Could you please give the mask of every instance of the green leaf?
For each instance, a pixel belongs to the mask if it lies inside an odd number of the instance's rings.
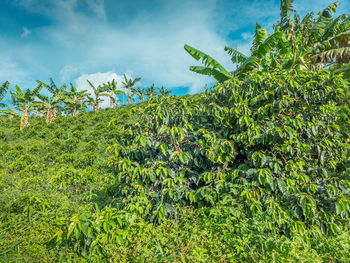
[[[167,146],[165,144],[161,144],[160,148],[161,148],[163,155],[167,156]]]
[[[277,182],[279,190],[284,194],[286,191],[286,184],[282,178],[278,178],[280,179],[277,179]]]
[[[146,144],[146,139],[144,137],[140,137],[140,144],[144,147]]]

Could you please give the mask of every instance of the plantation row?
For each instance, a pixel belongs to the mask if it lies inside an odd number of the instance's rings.
[[[229,72],[215,60],[197,49],[185,45],[186,50],[197,60],[202,59],[204,66],[190,67],[195,72],[212,76],[218,80],[213,87],[199,94],[182,96],[151,96],[145,100],[95,112],[83,112],[77,116],[58,114],[54,122],[46,123],[46,116],[29,116],[31,126],[18,129],[22,120],[0,115],[0,260],[7,262],[25,261],[70,262],[350,262],[350,171],[349,38],[349,16],[345,14],[333,19],[337,3],[331,5],[317,15],[308,14],[301,20],[293,10],[292,1],[281,0],[281,19],[270,36],[257,24],[250,58],[235,50],[225,48],[232,56],[233,63],[237,64],[236,70]]]
[[[94,93],[93,96],[85,90],[79,91],[71,82],[69,91],[64,83],[59,89],[52,79],[50,85],[37,81],[40,84],[34,89],[22,90],[19,86],[15,85],[15,92],[9,91],[10,97],[7,102],[13,105],[6,110],[0,110],[0,112],[9,114],[9,118],[20,115],[21,117],[20,130],[30,125],[29,120],[29,115],[34,110],[37,117],[42,113],[46,116],[46,123],[52,123],[56,118],[56,114],[64,112],[68,115],[76,116],[79,111],[84,111],[88,106],[92,106],[93,112],[96,113],[99,108],[99,104],[103,101],[101,97],[110,97],[110,107],[115,108],[118,101],[117,95],[123,95],[123,104],[126,96],[127,98],[127,104],[131,104],[134,100],[135,96],[139,96],[139,101],[144,101],[146,97],[160,96],[166,96],[171,92],[161,87],[157,92],[152,84],[148,89],[136,88],[132,88],[141,78],[129,79],[124,74],[123,91],[117,88],[117,82],[114,80],[105,84],[100,85],[96,88],[88,79],[87,81]],[[0,104],[1,108],[7,105],[1,101],[6,95],[10,84],[7,80],[0,88]],[[44,86],[51,95],[51,97],[45,96],[39,93]],[[15,109],[21,113],[22,114],[18,114]]]

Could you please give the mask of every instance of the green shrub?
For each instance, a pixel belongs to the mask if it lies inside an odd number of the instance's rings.
[[[66,163],[74,163],[76,160],[76,158],[74,154],[70,153],[65,153],[61,155],[59,159],[59,162],[63,164]]]
[[[6,135],[4,131],[0,130],[0,140],[6,141]]]
[[[83,150],[86,151],[96,151],[98,147],[98,142],[94,141],[96,140],[92,140],[88,142],[85,146]]]
[[[92,166],[97,158],[97,154],[93,152],[89,151],[81,155],[77,161],[75,165],[76,168],[86,168],[88,166]]]
[[[146,116],[134,125],[127,124],[117,138],[117,143],[109,148],[112,153],[110,162],[116,170],[117,185],[125,190],[115,197],[132,210],[135,195],[146,199],[144,210],[151,206],[150,214],[143,213],[144,216],[157,220],[174,215],[176,205],[188,204],[195,207],[212,206],[222,200],[238,200],[231,204],[248,218],[261,213],[268,231],[273,231],[289,236],[294,231],[304,232],[308,230],[311,235],[326,234],[337,234],[342,220],[349,216],[350,209],[349,194],[349,165],[347,161],[349,157],[349,124],[342,132],[339,125],[347,122],[341,111],[345,110],[337,103],[337,98],[348,91],[346,83],[339,76],[331,75],[326,69],[313,73],[297,70],[289,72],[278,69],[274,72],[255,72],[242,81],[235,79],[222,85],[217,84],[212,91],[208,91],[196,100],[188,97],[155,99],[144,108],[137,109],[139,115]],[[125,204],[129,198],[130,204]]]
[[[77,138],[70,138],[66,140],[62,143],[61,150],[67,152],[73,152],[76,148],[80,140]]]
[[[21,156],[22,152],[18,150],[11,150],[9,151],[5,154],[4,159],[8,161],[12,161],[16,159],[17,157]]]
[[[64,130],[60,128],[61,129],[56,129],[54,132],[54,137],[58,139],[64,139],[68,138],[66,136],[66,134]]]

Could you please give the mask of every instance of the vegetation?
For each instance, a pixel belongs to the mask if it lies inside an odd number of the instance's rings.
[[[124,79],[125,81],[123,83],[124,89],[127,90],[127,104],[131,104],[133,101],[133,100],[135,93],[131,91],[133,91],[133,87],[137,82],[141,80],[141,78],[137,78],[133,80],[132,79],[128,79],[124,73]],[[135,88],[134,91],[136,91]]]
[[[115,109],[116,107],[117,100],[116,97],[118,95],[124,95],[125,97],[125,92],[122,91],[117,88],[117,83],[114,79],[112,82],[107,82],[107,84],[105,84],[105,88],[107,92],[108,91],[111,93],[108,95],[110,98],[110,108]]]
[[[195,68],[195,72],[214,76],[219,81],[212,87],[197,95],[171,96],[163,87],[156,91],[153,84],[149,89],[133,88],[138,79],[133,80],[125,78],[124,87],[128,91],[127,104],[116,107],[117,84],[113,81],[93,89],[96,97],[89,99],[87,91],[78,91],[72,84],[68,91],[65,86],[58,92],[52,80],[50,85],[39,84],[33,91],[21,91],[17,86],[16,93],[10,93],[17,110],[27,109],[26,118],[32,125],[23,125],[23,113],[21,118],[0,117],[0,259],[4,262],[26,261],[69,262],[326,262],[350,262],[350,134],[349,79],[347,73],[348,53],[343,38],[347,34],[342,28],[349,21],[346,14],[333,20],[336,4],[332,4],[315,18],[309,14],[301,22],[297,15],[291,20],[292,1],[281,1],[281,19],[271,36],[257,24],[251,57],[246,57],[232,49],[226,48],[239,65],[234,72],[227,71],[205,54],[188,46],[184,47],[194,58],[203,59],[207,68]],[[101,94],[110,98],[110,108],[97,110]],[[342,40],[329,46],[329,41],[338,41],[333,33],[325,34],[327,30],[336,31],[332,24],[338,24]],[[41,87],[53,90],[51,98],[39,94]],[[48,114],[55,107],[57,114],[56,118],[48,122]],[[28,115],[36,106],[45,116]],[[8,91],[8,84],[4,83],[1,95]],[[4,114],[18,115],[10,110],[2,110]],[[139,96],[139,102],[132,104],[134,95]],[[318,26],[313,30],[305,29],[311,24]],[[94,111],[86,111],[90,101]],[[314,54],[307,47],[317,47]]]
[[[4,82],[0,88],[0,107],[5,107],[5,104],[1,102],[3,99],[7,91],[9,86],[9,82],[7,80],[5,83]]]
[[[232,63],[237,66],[233,72],[226,69],[218,62],[206,54],[190,46],[185,45],[185,50],[193,57],[197,60],[202,59],[204,66],[191,66],[190,70],[200,74],[212,76],[219,82],[223,82],[234,77],[243,76],[254,70],[268,70],[278,67],[282,67],[287,70],[295,68],[307,68],[314,71],[323,67],[328,67],[333,64],[343,64],[348,62],[350,58],[350,53],[349,38],[350,18],[348,14],[343,14],[335,18],[331,16],[335,14],[339,2],[335,2],[326,8],[315,17],[313,13],[308,13],[302,20],[295,12],[292,5],[293,1],[289,0],[281,0],[281,12],[280,22],[274,26],[274,32],[270,35],[258,23],[256,25],[251,53],[249,57],[236,50],[226,46],[224,49],[231,57]],[[348,66],[340,68],[347,72],[350,70]],[[294,18],[291,17],[294,12]]]

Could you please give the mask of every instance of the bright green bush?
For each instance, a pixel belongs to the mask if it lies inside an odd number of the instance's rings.
[[[342,224],[343,219],[348,217],[350,209],[349,194],[349,122],[343,112],[349,110],[341,105],[337,104],[338,98],[348,91],[347,83],[340,77],[332,75],[326,70],[310,73],[306,71],[287,71],[276,69],[275,72],[255,72],[242,81],[236,79],[215,87],[197,99],[187,97],[162,99],[151,102],[144,108],[135,109],[136,114],[143,116],[138,123],[125,125],[122,132],[117,137],[117,143],[110,147],[111,154],[110,163],[116,170],[116,185],[123,190],[114,197],[134,212],[135,196],[140,197],[140,216],[158,220],[174,216],[176,205],[211,206],[225,200],[247,217],[261,214],[267,230],[290,236],[295,231],[302,233],[307,230],[311,235],[330,234],[337,234]],[[339,125],[344,125],[342,131]]]

